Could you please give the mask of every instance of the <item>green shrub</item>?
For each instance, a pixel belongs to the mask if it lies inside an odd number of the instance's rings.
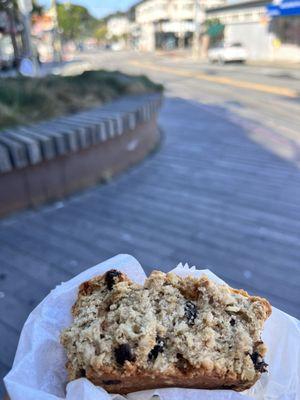
[[[61,115],[65,115],[79,111],[114,99],[121,95],[128,94],[139,94],[150,92],[162,91],[163,87],[152,82],[145,76],[130,76],[117,71],[110,71],[100,70],[98,71],[86,71],[80,75],[63,77],[61,76],[50,76],[35,79],[22,77],[12,78],[0,79],[0,129],[20,124],[26,124],[42,120]]]

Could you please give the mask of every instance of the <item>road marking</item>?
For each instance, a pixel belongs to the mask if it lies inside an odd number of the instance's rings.
[[[262,92],[276,94],[282,96],[288,97],[295,98],[299,97],[299,93],[295,90],[278,86],[274,86],[258,83],[235,79],[223,76],[211,76],[207,74],[194,72],[184,69],[177,69],[169,67],[136,61],[130,61],[129,63],[132,65],[152,70],[170,73],[181,76],[189,77],[221,84],[240,88],[244,89],[248,89]]]

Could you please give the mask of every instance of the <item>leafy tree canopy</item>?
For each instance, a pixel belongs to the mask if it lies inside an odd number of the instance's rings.
[[[107,28],[105,24],[103,23],[98,26],[97,25],[94,32],[94,36],[98,41],[102,41],[106,39],[107,33]]]
[[[211,45],[223,39],[224,37],[224,31],[225,27],[220,21],[218,18],[213,18],[211,19],[207,19],[205,22],[205,34],[207,34],[210,38]]]
[[[93,36],[94,31],[97,24],[98,24],[98,20],[91,15],[85,7],[68,3],[69,4],[63,3],[65,4],[58,4],[57,10],[58,12],[58,22],[59,26],[62,31],[62,35],[65,40],[71,40],[82,39],[89,36]]]

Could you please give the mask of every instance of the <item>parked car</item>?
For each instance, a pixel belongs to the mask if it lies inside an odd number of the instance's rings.
[[[210,62],[226,63],[227,62],[246,62],[248,55],[247,51],[241,43],[237,42],[238,43],[220,43],[213,47],[208,50],[208,58]]]
[[[122,39],[121,39],[117,41],[116,41],[111,44],[111,50],[114,51],[122,51],[126,49],[126,41]]]

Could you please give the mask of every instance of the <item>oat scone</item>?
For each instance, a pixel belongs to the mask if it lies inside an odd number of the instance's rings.
[[[171,273],[165,274],[155,270],[142,286],[134,283],[124,274],[116,270],[110,270],[105,275],[94,278],[80,286],[78,297],[72,311],[74,318],[73,324],[62,332],[61,341],[66,350],[68,359],[67,366],[70,381],[84,375],[95,384],[104,387],[108,392],[125,394],[134,391],[162,387],[175,387],[243,390],[252,386],[267,368],[267,364],[262,360],[267,349],[261,339],[263,324],[271,313],[271,307],[266,299],[249,296],[244,290],[236,290],[224,285],[218,285],[204,276],[200,278],[189,277],[181,278]]]

